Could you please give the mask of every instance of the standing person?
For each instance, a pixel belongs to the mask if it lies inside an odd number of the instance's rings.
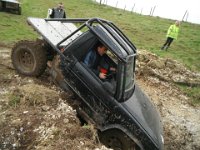
[[[58,6],[57,7],[52,9],[48,9],[47,18],[50,18],[48,17],[53,18],[66,18],[66,14],[64,8],[64,6],[62,2],[58,3]],[[52,61],[48,60],[47,62],[47,66],[51,68],[52,66]]]
[[[171,25],[168,30],[167,33],[166,38],[167,36],[167,39],[163,46],[162,45],[161,50],[167,50],[171,44],[174,39],[177,39],[179,31],[180,22],[178,21],[176,21],[175,24]]]
[[[51,18],[66,18],[66,14],[64,9],[64,5],[61,1],[56,8],[50,9],[49,8],[48,13],[50,17]]]

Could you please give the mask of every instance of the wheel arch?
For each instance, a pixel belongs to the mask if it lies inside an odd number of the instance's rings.
[[[128,131],[127,130],[127,129],[122,126],[118,124],[110,124],[110,125],[102,127],[103,128],[97,129],[101,132],[104,132],[112,130],[117,130],[115,131],[123,132],[125,134],[137,144],[141,150],[145,150],[144,149],[141,142],[132,134]]]

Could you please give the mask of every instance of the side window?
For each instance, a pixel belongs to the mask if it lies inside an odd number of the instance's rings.
[[[105,60],[102,61],[104,61],[102,66],[99,67],[106,69],[106,80],[110,82],[115,81],[116,81],[116,77],[118,62],[118,60],[116,56],[108,50],[105,55]]]
[[[93,78],[95,81],[100,86],[107,86],[103,89],[109,88],[109,92],[113,94],[116,90],[116,81],[117,65],[118,63],[117,58],[110,50],[106,48],[105,52],[101,55],[97,49],[99,47],[100,47],[101,50],[102,48],[102,44],[104,48],[105,47],[96,37],[95,35],[90,32],[86,32],[80,36],[77,40],[73,41],[73,43],[67,47],[63,54],[67,56],[72,56],[85,68],[85,71],[83,72],[84,76],[88,80],[87,74],[91,74],[89,76]],[[99,46],[99,42],[101,45]]]
[[[107,51],[101,56],[98,54],[98,50],[96,49],[91,49],[86,56],[84,61],[83,62],[84,66],[86,66],[89,73],[92,74],[103,87],[106,90],[113,95],[115,94],[116,90],[116,80],[117,72],[118,60],[116,56],[109,50],[105,50]],[[98,55],[100,56],[97,56]]]
[[[110,93],[113,95],[116,93],[117,79],[118,62],[118,60],[116,56],[108,50],[106,54],[106,60],[105,62],[107,63],[107,67],[106,70],[107,68],[106,79],[104,80],[100,80],[102,81],[104,86],[105,86],[104,88]]]
[[[88,31],[84,33],[70,44],[70,45],[65,48],[66,50],[62,53],[66,56],[70,54],[71,54],[79,61],[83,60],[83,59],[90,48],[91,49],[93,47],[97,40],[97,38],[90,32]]]

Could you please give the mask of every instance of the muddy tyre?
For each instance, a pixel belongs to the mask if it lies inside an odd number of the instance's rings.
[[[20,74],[28,76],[33,76],[37,77],[39,76],[45,71],[47,62],[47,57],[45,48],[43,48],[42,44],[38,42],[28,41],[19,41],[13,48],[11,54],[12,63],[17,72]]]
[[[99,138],[100,140],[106,147],[111,148],[115,150],[139,150],[138,146],[131,140],[122,132],[118,130],[112,129],[114,130],[103,131],[105,132],[99,132],[98,135],[99,133]]]

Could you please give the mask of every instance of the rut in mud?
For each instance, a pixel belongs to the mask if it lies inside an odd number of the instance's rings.
[[[43,150],[64,149],[99,149],[104,150],[108,149],[102,145],[98,140],[96,131],[92,125],[87,125],[81,126],[80,122],[76,115],[76,112],[68,105],[67,101],[72,99],[73,95],[70,93],[63,93],[60,89],[53,84],[47,72],[39,78],[30,78],[17,75],[11,64],[10,55],[10,48],[0,47],[0,149],[39,149]],[[168,59],[161,59],[154,55],[145,51],[140,50],[137,65],[136,81],[150,98],[160,112],[164,126],[165,150],[176,149],[186,150],[191,149],[200,149],[200,112],[199,107],[193,107],[188,102],[188,97],[183,94],[174,84],[180,82],[190,84],[200,84],[200,74],[191,72],[175,61]]]

